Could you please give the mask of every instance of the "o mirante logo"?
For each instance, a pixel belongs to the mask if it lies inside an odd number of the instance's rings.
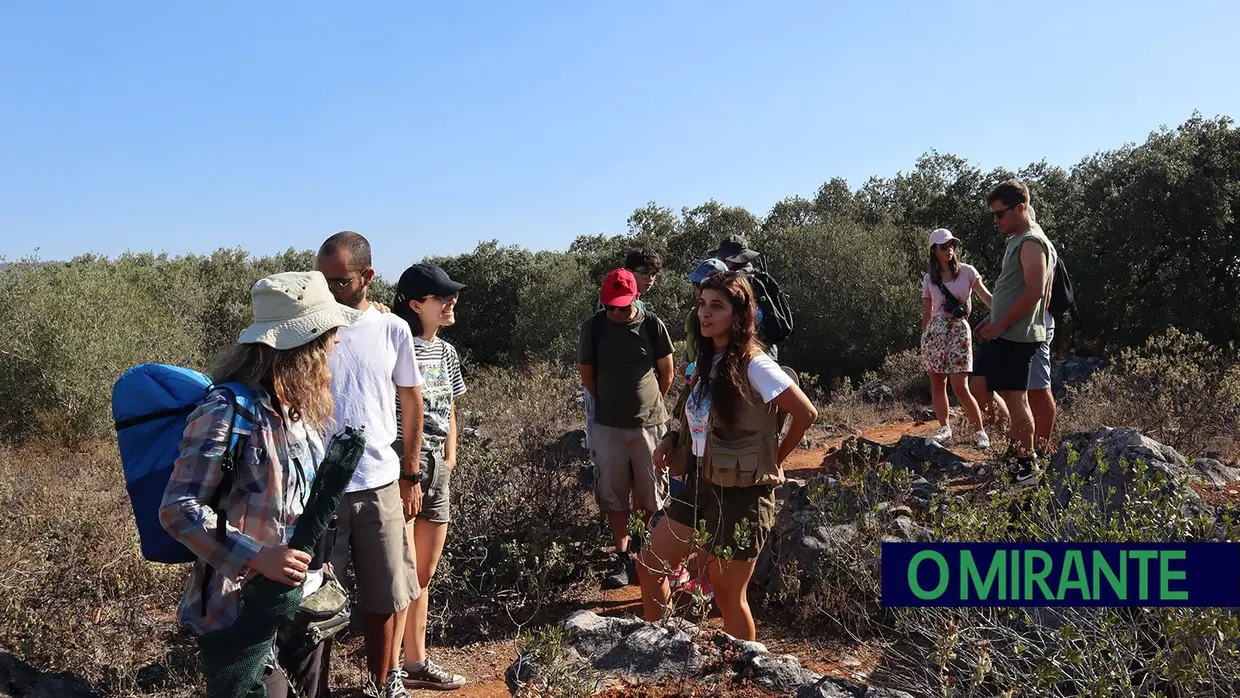
[[[883,543],[882,548],[882,602],[884,606],[1141,606],[1240,607],[1240,543],[1055,543]]]

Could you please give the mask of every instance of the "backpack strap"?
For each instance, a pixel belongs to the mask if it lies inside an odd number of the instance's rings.
[[[657,370],[658,358],[654,357],[654,353],[659,335],[659,318],[649,311],[645,311],[645,317],[643,321],[643,330],[652,350],[652,358],[654,367],[657,375]]]
[[[218,542],[225,543],[227,535],[227,514],[222,503],[226,495],[232,490],[238,465],[248,445],[249,436],[258,422],[253,406],[253,396],[247,387],[239,383],[231,382],[212,386],[208,390],[208,395],[217,391],[227,394],[234,413],[230,419],[226,446],[220,461],[221,477],[220,482],[212,496],[209,505],[216,513],[216,534]],[[201,590],[202,615],[206,616],[209,583],[213,575],[213,568],[208,565],[204,574]],[[247,427],[245,431],[238,433],[238,426]]]

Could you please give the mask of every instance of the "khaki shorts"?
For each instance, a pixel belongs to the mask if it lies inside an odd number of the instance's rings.
[[[409,546],[398,482],[381,487],[354,492],[346,492],[337,511],[337,529],[335,545],[331,555],[333,569],[345,588],[356,586],[358,608],[375,614],[390,615],[405,608],[420,595],[415,561]],[[352,575],[347,574],[352,561]]]
[[[595,496],[601,509],[612,512],[630,510],[630,498],[633,506],[653,513],[662,509],[668,500],[669,478],[666,470],[655,468],[653,461],[653,453],[665,431],[664,426],[626,429],[610,427],[595,423],[592,427],[590,448],[596,468],[595,483]]]
[[[733,561],[755,561],[769,538],[774,524],[775,512],[774,486],[768,485],[741,487],[724,487],[701,480],[692,474],[686,478],[684,492],[674,497],[665,512],[666,517],[696,530],[699,525],[703,526],[708,538],[706,550],[717,558]]]

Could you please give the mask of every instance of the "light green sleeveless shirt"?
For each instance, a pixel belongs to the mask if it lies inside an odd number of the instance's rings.
[[[1018,319],[1001,334],[1002,338],[1013,342],[1039,343],[1045,340],[1046,334],[1046,284],[1050,277],[1049,241],[1039,226],[1034,225],[1031,229],[1010,239],[1006,244],[1000,273],[994,285],[992,307],[990,318],[992,322],[1003,317],[1025,291],[1024,271],[1019,250],[1025,241],[1032,239],[1041,244],[1048,267],[1043,277],[1043,293],[1034,307],[1024,316]]]

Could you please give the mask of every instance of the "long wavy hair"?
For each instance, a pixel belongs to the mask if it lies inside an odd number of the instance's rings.
[[[328,358],[336,336],[334,328],[312,341],[293,349],[281,351],[264,344],[234,344],[223,352],[213,361],[208,373],[216,383],[232,381],[273,391],[275,400],[288,409],[292,421],[304,421],[307,426],[317,431],[323,432],[334,416],[334,402],[331,390],[331,374],[328,365]]]
[[[755,294],[746,274],[732,271],[727,272],[717,271],[708,276],[701,284],[702,291],[713,290],[723,293],[731,303],[733,316],[728,344],[715,370],[710,370],[715,361],[716,348],[713,339],[703,336],[699,325],[694,337],[698,357],[693,388],[696,399],[711,396],[712,409],[722,423],[733,424],[739,415],[742,404],[749,402],[748,361],[764,349],[757,338]]]

